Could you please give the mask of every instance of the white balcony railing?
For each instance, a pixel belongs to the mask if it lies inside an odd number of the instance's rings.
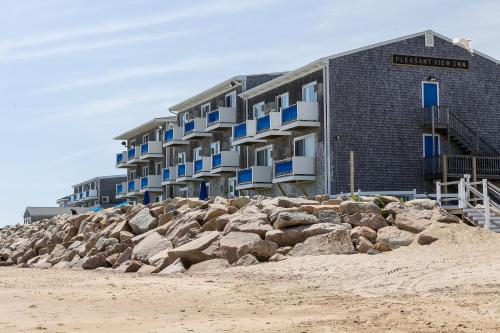
[[[234,171],[238,170],[239,166],[239,153],[236,151],[222,151],[217,154],[213,154],[211,158],[211,172],[216,173],[230,171]]]
[[[143,159],[156,158],[162,158],[163,156],[163,143],[160,141],[148,141],[150,142],[143,143],[141,146],[140,159],[145,160]]]
[[[140,192],[143,193],[146,191],[150,191],[157,192],[162,191],[162,187],[161,182],[162,184],[162,176],[160,175],[147,175],[149,176],[142,177],[140,180]]]
[[[272,166],[253,166],[248,168],[237,171],[237,182],[236,189],[239,190],[261,188],[272,188]]]
[[[189,142],[185,140],[183,140],[183,135],[184,131],[183,127],[179,126],[173,126],[172,128],[165,130],[163,137],[163,144],[165,147],[170,146],[189,144]]]
[[[291,158],[282,160],[274,162],[274,170],[273,183],[287,182],[292,181],[297,181],[301,180],[305,181],[310,180],[315,180],[315,157],[299,156],[294,156]]]
[[[207,133],[206,130],[205,118],[194,118],[194,119],[189,121],[184,124],[184,127],[183,140],[187,140],[196,138],[201,137],[210,137],[212,133]]]
[[[300,101],[295,104],[282,109],[280,112],[281,114],[281,125],[280,129],[284,131],[287,130],[294,129],[302,127],[319,127],[320,125],[319,119],[318,104],[317,102],[306,102]]]
[[[211,131],[215,130],[219,128],[231,128],[236,122],[236,109],[228,107],[220,107],[213,111],[212,111],[207,114],[206,123],[206,131]]]

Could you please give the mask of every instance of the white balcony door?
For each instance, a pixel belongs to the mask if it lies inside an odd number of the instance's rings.
[[[142,168],[142,177],[150,176],[149,175],[149,166],[146,166]]]
[[[309,102],[317,102],[317,90],[316,92],[317,82],[315,81],[302,86],[302,101]]]
[[[185,164],[186,158],[186,152],[181,152],[177,154],[177,163],[180,164]]]
[[[225,107],[236,108],[236,103],[237,99],[236,95],[236,91],[234,91],[225,95],[225,99],[224,101]]]
[[[132,171],[130,171],[129,178],[129,180],[134,180],[136,177],[136,171],[134,170]]]
[[[264,113],[264,109],[265,103],[263,102],[259,102],[261,103],[254,104],[253,107],[253,119],[256,119],[265,115]]]
[[[145,134],[142,139],[142,142],[143,144],[149,142],[149,134]]]
[[[280,111],[284,108],[288,107],[289,105],[289,92],[285,93],[276,97],[276,106],[278,111]]]
[[[162,164],[161,162],[157,162],[156,164],[155,162],[155,174],[157,175],[161,175],[162,173]]]
[[[259,166],[272,166],[273,161],[272,156],[272,146],[268,146],[258,149],[256,149],[255,155],[256,165]]]
[[[315,155],[315,136],[313,135],[306,135],[308,136],[299,137],[294,139],[294,156],[301,156],[314,157]]]
[[[201,156],[201,152],[202,148],[200,147],[198,147],[193,150],[193,159],[194,161],[199,160]]]
[[[206,115],[211,111],[211,107],[210,103],[206,103],[201,106],[201,116],[202,118],[206,118]]]
[[[155,132],[155,141],[161,141],[161,131],[160,129],[156,129]]]
[[[221,149],[220,141],[215,141],[217,142],[212,142],[210,145],[211,153],[212,155],[220,153]]]
[[[229,197],[235,197],[237,196],[237,192],[235,188],[236,186],[236,178],[234,177],[228,179],[228,192]]]
[[[129,143],[129,147],[131,148],[136,146],[136,140],[131,140]]]

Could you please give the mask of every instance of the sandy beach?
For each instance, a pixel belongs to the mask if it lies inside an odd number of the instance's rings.
[[[104,271],[41,270],[6,267],[0,269],[0,332],[271,332],[383,332],[489,332],[500,331],[500,268],[499,235],[478,230],[479,232],[455,234],[449,239],[439,241],[429,246],[401,248],[391,252],[371,256],[366,254],[299,257],[280,262],[169,277],[142,276]]]

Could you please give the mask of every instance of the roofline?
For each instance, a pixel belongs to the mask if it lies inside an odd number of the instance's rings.
[[[173,115],[169,117],[162,117],[154,118],[151,120],[140,125],[121,134],[113,138],[115,140],[127,140],[133,137],[139,133],[144,132],[164,124],[165,123],[169,121],[174,121]]]
[[[102,176],[94,177],[84,181],[78,183],[70,186],[74,187],[72,188],[82,185],[99,180],[104,179],[116,178],[121,177],[127,177],[127,175],[123,174],[122,175],[118,175]]]
[[[168,110],[173,113],[178,113],[186,110],[206,100],[214,97],[226,91],[230,90],[239,85],[243,85],[249,75],[238,75],[232,77],[193,96],[170,107]],[[232,82],[236,82],[236,85],[232,85]]]
[[[251,98],[269,90],[273,89],[284,84],[311,73],[327,65],[330,60],[352,54],[378,47],[425,35],[427,33],[431,33],[435,36],[453,44],[453,40],[432,30],[426,30],[420,32],[395,38],[385,41],[339,53],[321,58],[272,80],[266,82],[258,86],[243,92],[238,95],[245,99]],[[500,61],[474,49],[474,53],[500,65]],[[463,48],[463,46],[459,44],[454,44],[456,45]]]

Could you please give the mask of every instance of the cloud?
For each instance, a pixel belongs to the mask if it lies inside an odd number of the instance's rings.
[[[95,25],[63,30],[49,33],[42,35],[14,39],[5,41],[0,44],[0,54],[7,54],[18,49],[27,48],[56,42],[64,40],[72,40],[81,37],[122,32],[127,30],[143,28],[183,20],[227,14],[233,14],[254,8],[259,8],[267,4],[275,3],[277,1],[265,0],[241,1],[226,0],[222,1],[212,2],[196,6],[190,6],[189,9],[181,9],[145,17],[103,23]]]

